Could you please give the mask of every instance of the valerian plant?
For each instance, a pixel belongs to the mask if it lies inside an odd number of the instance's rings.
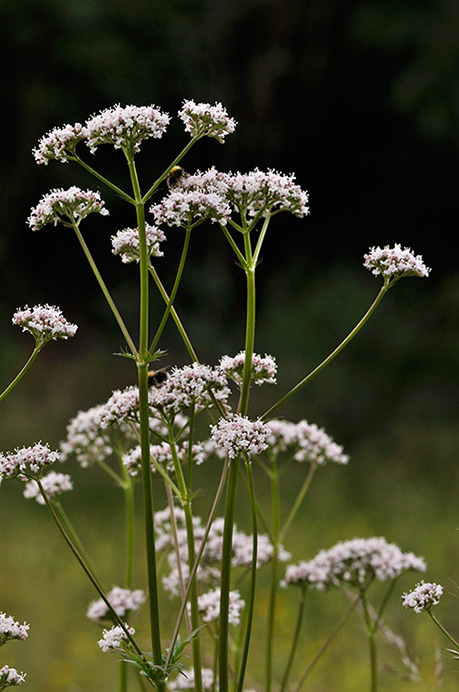
[[[87,617],[101,627],[100,651],[115,652],[120,663],[119,692],[128,690],[131,669],[141,689],[240,692],[245,690],[259,569],[270,564],[270,595],[266,618],[265,674],[257,689],[300,690],[313,667],[355,607],[361,610],[369,640],[370,690],[377,690],[377,657],[375,635],[383,627],[382,616],[397,579],[407,571],[425,571],[424,560],[380,538],[354,539],[319,553],[315,558],[282,568],[292,558],[284,543],[316,473],[330,463],[347,465],[349,456],[323,429],[305,419],[294,423],[272,415],[334,359],[367,322],[389,289],[404,276],[427,277],[429,272],[421,257],[401,245],[371,248],[363,265],[383,281],[378,293],[363,317],[331,354],[263,413],[255,417],[249,406],[251,387],[277,382],[277,365],[273,356],[256,354],[256,272],[272,220],[283,211],[305,220],[309,212],[308,193],[297,184],[294,175],[256,169],[247,173],[210,170],[187,173],[178,165],[203,136],[223,143],[237,125],[222,105],[185,101],[178,114],[189,138],[182,150],[146,185],[139,178],[135,161],[145,140],[162,138],[171,119],[156,106],[113,106],[82,123],[56,128],[42,138],[33,152],[37,164],[56,162],[77,164],[133,208],[132,228],[112,229],[111,250],[124,263],[137,263],[139,272],[139,319],[137,335],[131,333],[93,257],[81,229],[88,214],[109,215],[100,193],[75,187],[51,190],[31,211],[27,222],[33,232],[57,224],[74,232],[125,340],[124,354],[136,363],[138,384],[113,392],[108,400],[78,413],[69,423],[59,451],[41,443],[0,455],[0,479],[19,478],[25,483],[24,495],[46,506],[59,531],[95,589],[97,598],[88,605]],[[216,366],[201,363],[177,308],[176,300],[194,228],[210,221],[231,247],[246,283],[245,332],[239,354],[221,356]],[[123,490],[126,521],[126,561],[119,585],[107,590],[58,498],[73,488],[70,475],[47,470],[50,464],[73,459],[86,468],[98,466]],[[339,588],[352,603],[298,680],[291,682],[306,593],[313,588],[323,591]],[[300,602],[290,650],[281,681],[274,678],[276,613],[282,587],[299,586]],[[37,353],[49,339],[72,336],[77,328],[65,322],[57,308],[39,307],[16,312],[14,321],[35,336]],[[169,319],[176,324],[191,364],[162,371],[161,379],[150,373],[163,352],[162,334]],[[105,144],[120,150],[126,163],[129,185],[124,190],[87,162],[84,147],[93,155]],[[221,473],[208,517],[196,515],[195,468],[216,459]],[[145,588],[133,588],[136,489],[141,488],[145,533],[144,553],[147,577]],[[172,288],[167,291],[156,268],[168,236],[182,228],[183,246]],[[304,477],[294,501],[285,509],[280,480],[295,463],[304,465]],[[267,475],[271,490],[270,508],[260,502],[252,470],[253,462]],[[251,534],[240,529],[237,515],[237,491],[246,493],[250,504]],[[176,604],[174,626],[165,632],[159,591],[164,590]],[[370,587],[376,580],[389,582],[388,591],[376,611],[367,600]],[[0,670],[0,688],[22,682],[23,675],[6,667]],[[162,315],[152,314],[149,300],[151,282],[165,303]],[[136,631],[133,620],[141,607],[148,609],[149,633]],[[156,507],[153,478],[164,487],[165,504]],[[195,421],[204,419],[208,435],[199,440]]]

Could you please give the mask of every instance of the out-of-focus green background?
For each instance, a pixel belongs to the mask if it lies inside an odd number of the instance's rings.
[[[56,446],[75,412],[104,401],[114,389],[136,381],[133,364],[114,355],[123,344],[74,238],[65,229],[49,227],[34,235],[25,224],[31,206],[52,187],[95,186],[90,178],[70,165],[36,166],[30,151],[51,127],[81,120],[114,103],[155,104],[174,115],[185,98],[224,104],[239,126],[223,147],[211,139],[198,145],[183,163],[189,171],[214,165],[224,170],[267,168],[296,173],[299,184],[310,191],[311,216],[304,220],[278,216],[272,223],[258,271],[259,316],[256,350],[277,356],[280,384],[255,395],[253,415],[262,411],[323,359],[351,329],[377,293],[379,281],[362,268],[362,257],[370,246],[398,242],[422,254],[433,273],[428,280],[404,280],[390,292],[371,323],[337,360],[279,413],[295,421],[303,417],[325,427],[352,457],[348,468],[326,468],[319,476],[287,547],[298,561],[341,539],[379,534],[427,558],[427,579],[444,583],[446,594],[437,612],[441,620],[458,635],[457,414],[459,280],[456,245],[458,208],[459,12],[451,0],[416,2],[380,1],[238,0],[2,0],[0,25],[3,74],[3,138],[0,156],[0,388],[7,384],[29,355],[32,340],[10,324],[16,307],[41,302],[58,304],[79,329],[75,340],[48,345],[28,377],[7,400],[0,411],[0,449],[4,451],[41,440]],[[115,662],[94,644],[100,632],[85,620],[86,603],[95,597],[42,508],[22,499],[20,483],[5,483],[0,490],[0,609],[32,624],[28,641],[2,649],[0,661],[28,671],[27,689],[37,692],[108,692],[116,688]],[[198,228],[177,303],[201,359],[211,363],[242,348],[244,280],[217,228]],[[65,502],[108,587],[120,581],[123,567],[121,494],[95,472],[71,467],[76,489]],[[88,222],[83,230],[129,325],[134,328],[137,313],[136,270],[110,255],[110,234],[134,221],[119,200],[102,190],[111,214]],[[306,688],[318,692],[359,692],[367,687],[366,648],[358,619],[351,622]],[[418,652],[428,689],[434,689],[435,649],[447,644],[424,617],[405,612],[396,601],[417,580],[408,576],[402,581],[387,619]],[[188,140],[176,119],[163,140],[144,144],[138,162],[145,190]],[[306,662],[339,615],[342,603],[332,594],[311,599],[302,640]],[[156,264],[166,285],[171,286],[180,248],[180,230],[168,232],[166,257]],[[122,185],[128,184],[121,155],[101,149],[92,162]],[[188,358],[171,328],[160,345],[169,351],[162,364],[183,364]],[[457,689],[458,665],[443,652],[444,690]],[[421,689],[384,672],[381,690]],[[256,629],[263,632],[267,591],[262,588]],[[280,616],[282,642],[293,613],[290,606]],[[301,480],[301,467],[284,487],[287,498]],[[139,521],[139,586],[144,584]],[[247,501],[241,492],[240,511],[245,518]],[[160,304],[153,298],[153,320]]]

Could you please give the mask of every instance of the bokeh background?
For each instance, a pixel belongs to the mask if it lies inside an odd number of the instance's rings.
[[[26,380],[10,396],[0,412],[0,450],[44,440],[55,447],[64,436],[66,423],[77,411],[105,401],[113,389],[136,381],[132,363],[115,355],[123,344],[73,236],[61,227],[32,233],[25,223],[30,208],[52,187],[95,186],[88,176],[71,165],[36,166],[30,151],[53,126],[80,121],[114,103],[155,104],[175,116],[184,98],[223,103],[239,125],[223,147],[212,139],[198,144],[183,163],[188,171],[210,167],[244,171],[259,167],[296,173],[299,184],[310,191],[311,216],[304,220],[277,216],[271,227],[258,272],[259,317],[256,350],[276,356],[279,366],[279,386],[257,393],[252,413],[261,412],[321,361],[353,327],[377,293],[380,283],[362,267],[363,255],[371,245],[401,243],[422,254],[432,272],[429,280],[405,279],[390,292],[370,324],[333,364],[280,412],[295,421],[303,417],[324,427],[352,455],[349,468],[326,468],[317,480],[290,544],[295,560],[312,557],[318,549],[355,536],[381,535],[427,558],[428,578],[446,585],[440,617],[458,635],[458,558],[457,507],[459,274],[457,266],[459,70],[459,8],[453,0],[402,1],[396,0],[166,0],[1,0],[0,45],[3,69],[3,140],[0,152],[0,389],[20,368],[32,349],[31,339],[10,324],[16,307],[44,302],[59,305],[79,330],[75,340],[48,345]],[[0,609],[32,624],[29,641],[3,649],[1,660],[28,672],[28,689],[39,692],[115,690],[114,662],[94,645],[99,633],[85,621],[86,603],[94,596],[41,507],[22,500],[20,484],[5,483],[0,492]],[[177,305],[202,360],[212,363],[243,348],[244,280],[217,228],[212,226],[196,231]],[[77,489],[66,503],[108,586],[117,583],[122,556],[118,542],[123,520],[119,492],[96,473],[70,468]],[[110,234],[134,221],[118,199],[102,190],[111,217],[87,221],[85,235],[130,327],[137,319],[137,272],[110,254]],[[356,692],[367,688],[366,648],[357,619],[309,681],[310,691]],[[427,686],[434,690],[437,648],[445,645],[426,618],[407,613],[396,602],[388,618],[419,654]],[[188,140],[177,118],[161,141],[144,144],[137,163],[146,189]],[[343,603],[331,596],[310,601],[309,626],[303,634],[304,661],[308,660],[340,612]],[[102,150],[88,160],[122,185],[128,182],[120,154]],[[181,242],[180,231],[169,231],[166,256],[157,267],[166,286],[172,282]],[[163,337],[164,365],[187,363],[187,355],[171,327]],[[459,666],[443,652],[444,690],[456,689]],[[381,690],[421,689],[384,672]],[[286,498],[301,478],[301,468],[284,488]],[[415,585],[409,576],[400,586],[400,592]],[[287,626],[292,612],[283,612],[280,627]],[[243,524],[247,501],[241,494],[240,509]],[[153,317],[161,307],[153,296]]]

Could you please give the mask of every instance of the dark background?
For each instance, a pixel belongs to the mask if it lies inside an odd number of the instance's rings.
[[[348,333],[375,297],[381,283],[361,266],[368,247],[398,242],[421,254],[432,272],[428,280],[406,279],[393,288],[363,332],[323,374],[278,413],[296,420],[304,417],[325,427],[352,457],[349,468],[328,471],[308,509],[318,531],[308,535],[310,552],[342,538],[379,533],[425,556],[436,572],[457,580],[458,335],[459,277],[457,268],[459,64],[459,9],[453,1],[221,0],[129,0],[1,0],[0,42],[3,70],[3,142],[0,151],[0,386],[7,383],[27,358],[33,343],[9,321],[16,307],[44,302],[59,305],[80,330],[74,340],[48,345],[28,377],[3,404],[0,421],[1,450],[43,439],[54,445],[64,436],[66,423],[77,411],[104,401],[113,389],[135,381],[134,365],[113,355],[123,344],[74,237],[67,229],[48,227],[33,234],[25,223],[31,207],[53,187],[98,187],[84,172],[70,164],[36,165],[30,151],[51,127],[80,121],[113,104],[158,105],[175,118],[163,140],[144,143],[137,161],[145,190],[188,141],[176,116],[183,99],[223,103],[239,125],[223,147],[214,140],[200,142],[182,162],[186,169],[248,170],[258,167],[296,173],[298,183],[310,193],[311,215],[302,221],[284,214],[273,219],[257,273],[259,309],[256,351],[278,357],[279,387],[255,395],[253,413],[261,412],[321,361]],[[244,280],[219,230],[211,225],[196,229],[177,305],[202,360],[215,364],[223,353],[233,354],[243,348]],[[137,318],[137,268],[123,265],[110,252],[110,234],[134,222],[130,210],[101,188],[111,216],[87,220],[82,230],[131,329]],[[83,150],[87,161],[128,189],[122,154],[101,147],[95,157]],[[172,283],[182,240],[180,230],[171,229],[157,268],[166,286]],[[172,327],[159,345],[168,351],[162,365],[188,361]],[[6,486],[1,491],[8,508],[16,506]],[[47,690],[75,689],[48,682]],[[152,320],[161,304],[152,296]]]

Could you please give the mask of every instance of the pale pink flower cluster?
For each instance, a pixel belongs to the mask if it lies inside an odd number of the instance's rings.
[[[106,432],[101,429],[101,422],[102,416],[105,411],[104,405],[99,405],[84,411],[80,411],[69,423],[66,428],[67,432],[66,439],[60,443],[61,460],[66,461],[73,453],[81,467],[85,468],[93,464],[98,461],[103,461],[112,454],[112,448],[109,443],[107,437]]]
[[[230,393],[225,376],[216,368],[196,363],[180,368],[173,368],[168,379],[161,387],[151,389],[149,395],[149,402],[151,407],[157,409],[160,414],[169,418],[188,409],[194,407],[195,412],[214,406],[214,401],[226,407],[226,401]]]
[[[120,424],[127,420],[137,420],[139,407],[139,392],[138,387],[130,386],[122,390],[114,390],[108,401],[104,404],[100,414],[100,420],[99,424],[102,429],[114,424]]]
[[[0,689],[3,690],[7,686],[17,686],[23,683],[25,679],[26,674],[22,672],[20,674],[15,668],[5,665],[0,668]]]
[[[161,138],[170,122],[170,115],[161,112],[156,106],[137,106],[131,105],[123,107],[116,105],[103,111],[87,120],[85,126],[86,143],[93,154],[101,144],[111,144],[115,147],[134,153],[138,152],[142,141],[151,138]]]
[[[57,160],[63,163],[70,161],[74,153],[76,145],[86,137],[86,130],[79,122],[72,125],[68,124],[60,128],[56,127],[40,139],[38,146],[32,151],[37,164],[43,164],[47,165],[50,160]]]
[[[84,191],[75,185],[66,190],[62,189],[56,189],[43,196],[36,207],[32,208],[31,213],[26,221],[33,231],[38,231],[46,225],[51,223],[55,225],[60,222],[66,225],[78,224],[82,219],[92,213],[98,213],[104,216],[109,214],[99,193],[89,190]]]
[[[321,551],[310,562],[301,562],[297,565],[290,565],[287,569],[285,577],[281,583],[284,587],[293,584],[306,584],[314,586],[323,592],[332,587],[347,586],[359,589],[367,587],[373,578],[380,580],[394,579],[409,570],[418,571],[425,571],[426,567],[424,560],[410,552],[405,554],[396,544],[390,544],[382,537],[373,537],[368,539],[360,538],[338,543],[330,549]]]
[[[45,343],[51,339],[55,340],[59,338],[66,339],[75,335],[78,327],[64,318],[62,311],[57,306],[43,305],[37,305],[31,308],[27,306],[17,309],[12,318],[12,323],[22,328],[23,332],[28,331],[40,344]]]
[[[259,454],[268,448],[267,442],[270,432],[269,428],[260,420],[250,420],[247,416],[243,416],[236,414],[229,418],[220,418],[216,425],[211,426],[211,437],[219,447],[225,449],[230,458],[234,459],[242,453],[253,455]]]
[[[97,642],[103,652],[109,652],[118,650],[122,648],[124,643],[128,638],[125,632],[121,626],[113,626],[110,630],[104,629],[102,638]],[[135,628],[126,626],[126,628],[130,635],[135,635]]]
[[[414,590],[408,593],[402,594],[403,604],[404,608],[412,608],[417,613],[430,610],[434,606],[438,604],[443,593],[443,588],[440,584],[424,582],[423,580],[418,584],[417,584]]]
[[[221,589],[217,587],[198,597],[198,609],[202,616],[203,622],[212,622],[218,620],[220,613],[220,601]],[[245,606],[245,602],[241,597],[239,591],[229,591],[229,599],[228,618],[229,624],[236,626],[240,623],[240,612]]]
[[[270,447],[274,455],[284,452],[289,451],[295,460],[301,462],[306,461],[312,464],[324,465],[328,462],[332,462],[346,465],[349,461],[349,456],[344,454],[342,446],[337,444],[323,429],[304,420],[295,423],[278,419],[272,419],[266,424],[270,430],[268,441]]]
[[[131,590],[115,586],[111,590],[107,595],[107,599],[115,612],[120,617],[124,617],[128,613],[138,610],[146,601],[146,595],[142,589]],[[112,614],[103,599],[99,599],[92,602],[89,606],[86,614],[89,619],[95,622],[99,622],[112,617]]]
[[[195,681],[194,670],[190,669],[182,673],[176,678],[174,680],[168,681],[168,688],[172,691],[191,690],[195,690]],[[201,671],[203,690],[208,691],[218,692],[218,683],[214,684],[214,674],[212,670],[207,668],[202,668]]]
[[[28,636],[28,632],[30,625],[26,623],[20,624],[19,622],[15,621],[13,617],[9,616],[2,612],[0,612],[0,645],[2,645],[9,640],[25,640]]]
[[[427,277],[432,270],[426,266],[421,255],[415,255],[408,246],[403,249],[400,244],[396,244],[391,249],[387,244],[384,248],[378,247],[372,247],[369,252],[364,257],[364,267],[372,271],[373,275],[381,275],[385,278],[395,280],[406,276]]]
[[[230,212],[229,205],[216,194],[211,192],[207,193],[197,189],[174,189],[159,203],[152,206],[150,210],[154,215],[156,223],[161,223],[171,226],[195,226],[207,219],[225,225]]]
[[[250,380],[250,384],[262,385],[263,383],[276,384],[277,365],[273,357],[266,355],[263,357],[253,353]],[[240,386],[242,386],[244,365],[245,361],[245,352],[243,350],[234,357],[224,356],[220,359],[219,368],[225,374],[227,378],[234,380]]]
[[[123,263],[138,262],[140,258],[139,233],[137,229],[129,228],[119,231],[111,237],[112,247],[113,254],[120,256]],[[162,230],[147,223],[146,228],[147,253],[149,257],[161,257],[165,255],[160,248],[160,243],[166,240],[166,237]]]
[[[12,453],[7,454],[6,456],[0,453],[0,481],[3,477],[12,478],[32,473],[40,475],[45,467],[60,459],[58,451],[51,451],[48,444],[43,445],[39,442],[33,446],[29,447],[18,448]]]
[[[58,473],[53,471],[42,477],[41,482],[44,492],[48,498],[52,498],[65,492],[71,491],[73,488],[72,480],[68,474]],[[35,499],[40,505],[45,505],[45,501],[35,480],[31,480],[26,483],[23,495],[27,499]]]
[[[152,472],[156,472],[154,461],[165,469],[171,473],[174,469],[174,460],[171,445],[164,441],[157,444],[150,444],[150,456],[152,460],[151,465]],[[126,452],[123,456],[122,462],[131,476],[136,476],[141,469],[141,448],[138,446]],[[205,460],[206,455],[202,446],[199,442],[192,444],[192,455],[193,461],[196,465],[200,465]],[[180,444],[176,444],[176,452],[178,460],[182,463],[186,463],[189,458],[189,444],[187,440]]]
[[[283,211],[287,211],[301,218],[309,214],[308,199],[308,193],[300,188],[295,182],[295,174],[286,175],[270,169],[266,172],[256,169],[248,173],[229,174],[227,180],[228,188],[226,197],[234,209],[238,211],[243,216],[271,215]]]
[[[180,119],[184,122],[186,132],[193,138],[207,136],[216,138],[222,144],[227,134],[233,133],[237,124],[235,120],[229,117],[225,108],[218,102],[213,106],[207,103],[200,103],[196,104],[193,100],[185,100],[179,114]]]

